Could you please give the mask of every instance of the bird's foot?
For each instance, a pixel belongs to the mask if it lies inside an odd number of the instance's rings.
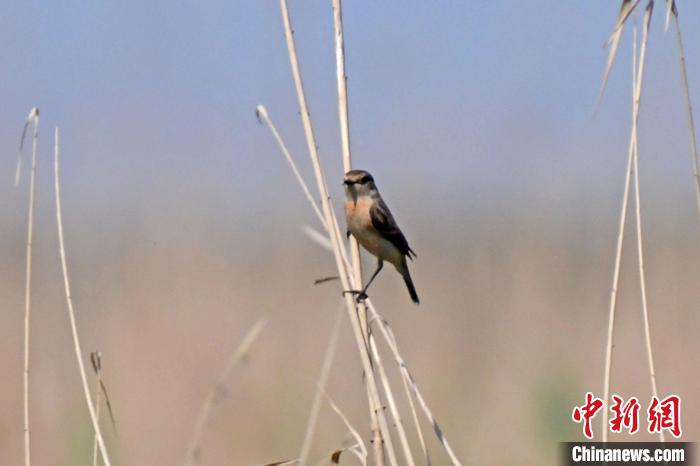
[[[365,301],[368,297],[368,295],[362,290],[349,290],[347,291],[343,291],[343,295],[347,294],[351,294],[355,295],[355,299],[356,303],[359,303]]]

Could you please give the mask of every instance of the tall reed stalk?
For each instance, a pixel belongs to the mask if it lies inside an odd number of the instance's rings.
[[[347,88],[347,77],[345,67],[345,51],[342,10],[342,0],[332,0],[332,4],[334,24],[334,38],[336,61],[336,73],[339,120],[343,169],[346,174],[352,169],[352,160],[350,148],[349,111]],[[407,466],[416,466],[403,425],[381,357],[367,322],[367,309],[364,302],[359,302],[357,306],[358,317],[367,343],[371,350],[371,355],[377,368],[398,436]],[[350,252],[354,282],[361,286],[363,282],[359,244],[353,237],[350,241]],[[374,438],[375,443],[380,439]]]
[[[326,350],[323,363],[309,417],[299,457],[299,466],[306,466],[313,438],[325,391],[326,386],[335,356],[340,327],[342,322],[342,315],[343,305],[336,313],[335,320],[330,335],[328,346]]]
[[[250,329],[245,335],[230,357],[223,370],[202,403],[191,435],[188,444],[183,464],[185,466],[193,466],[198,460],[200,453],[201,438],[203,434],[213,406],[215,402],[217,393],[220,393],[224,389],[225,383],[232,371],[244,358],[248,353],[250,348],[264,328],[266,324],[265,319],[259,319]]]
[[[56,214],[59,243],[59,248],[67,307],[73,341],[76,359],[80,374],[85,399],[99,447],[100,452],[105,466],[111,466],[111,463],[100,428],[98,420],[97,413],[92,401],[79,339],[74,309],[71,294],[65,250],[60,197],[60,172],[59,168],[60,136],[58,127],[55,128],[54,143],[54,178],[56,205]]]
[[[641,205],[639,171],[638,138],[638,128],[637,121],[633,121],[632,127],[633,141],[633,165],[635,189],[635,211],[637,244],[638,266],[642,306],[642,313],[648,365],[653,396],[658,398],[658,393],[653,353],[652,347],[645,273],[644,264],[643,241],[643,235],[641,213]],[[645,22],[643,31],[642,48],[639,73],[638,75],[636,71],[636,53],[633,62],[634,69],[633,76],[633,90],[635,96],[640,94],[639,88],[641,85],[643,60],[648,32],[648,22]],[[664,442],[664,435],[662,430],[659,434],[661,442]],[[635,45],[634,50],[636,50],[636,32],[635,35]],[[651,10],[648,15],[651,16]]]
[[[400,353],[394,336],[387,321],[381,317],[373,305],[371,299],[366,299],[366,305],[372,317],[367,321],[371,325],[378,325],[401,373],[407,398],[409,402],[424,456],[426,464],[431,464],[413,400],[413,395],[418,399],[421,410],[434,430],[450,459],[452,465],[460,466],[461,464],[432,413],[415,380],[410,373],[407,365]],[[296,167],[295,162],[286,148],[287,147],[276,128],[264,106],[258,105],[257,110],[262,122],[269,127],[291,167]],[[331,252],[335,249],[329,238],[315,238],[320,234],[308,226],[305,230],[312,237],[317,244]],[[302,176],[298,175],[296,178],[304,192],[308,192],[308,188]],[[343,261],[347,268],[352,268],[349,259],[344,254]],[[315,212],[315,200],[306,196]]]
[[[647,45],[648,44],[649,28],[654,2],[650,0],[645,10],[643,22],[643,35],[637,63],[636,34],[635,35],[633,51],[634,57],[634,67],[632,75],[633,90],[632,113],[632,122],[628,150],[628,157],[622,206],[620,216],[615,261],[609,308],[608,331],[604,379],[604,401],[607,405],[610,400],[610,389],[613,359],[615,314],[617,305],[617,294],[626,219],[629,200],[629,192],[631,177],[634,173],[635,183],[635,188],[637,240],[637,252],[643,317],[645,332],[645,338],[653,396],[658,396],[651,343],[643,254],[643,244],[638,167],[638,124]],[[602,438],[603,442],[607,441],[609,410],[605,407],[602,418]]]
[[[302,82],[287,4],[286,0],[280,0],[280,5],[291,68],[297,94],[301,117],[307,144],[321,201],[325,221],[333,247],[334,258],[343,290],[357,289],[343,259],[341,235],[337,220],[330,204],[330,196],[328,192],[325,176],[318,153]],[[379,393],[369,352],[362,327],[357,312],[354,299],[350,294],[345,294],[344,299],[363,367],[369,400],[370,417],[373,428],[373,435],[376,440],[373,443],[374,459],[377,466],[385,464],[385,452],[391,465],[398,465]]]
[[[36,181],[36,169],[39,129],[39,109],[34,107],[29,113],[25,123],[20,144],[20,155],[16,171],[15,184],[19,183],[19,178],[21,158],[21,153],[27,128],[31,124],[33,125],[32,140],[32,151],[29,196],[28,219],[26,250],[25,300],[24,327],[24,358],[23,381],[24,461],[25,466],[31,466],[31,441],[29,400],[30,346],[30,326],[32,271],[32,252]]]
[[[451,464],[459,466],[461,463],[452,449],[423,396],[415,380],[412,376],[405,361],[400,354],[396,341],[387,321],[380,316],[372,303],[371,299],[367,299],[366,304],[372,318],[367,321],[371,325],[378,325],[401,373],[407,398],[409,403],[426,464],[431,464],[413,401],[413,395],[418,399],[421,410],[433,428],[450,459]],[[296,166],[291,155],[286,149],[286,145],[281,137],[264,106],[258,105],[257,110],[262,122],[268,126],[275,137],[288,162],[292,167]],[[311,234],[317,244],[333,253],[333,246],[328,238],[316,238],[320,233],[310,228],[305,228],[306,232]],[[303,192],[309,191],[302,176],[296,176]],[[347,267],[352,268],[348,258],[344,256],[343,261]],[[307,197],[313,208],[315,201]]]
[[[369,298],[362,303],[355,303],[352,297],[345,295],[343,299],[352,327],[364,371],[372,428],[374,465],[384,465],[387,459],[390,465],[399,464],[391,441],[375,373],[376,369],[384,390],[404,454],[405,465],[415,464],[392,389],[381,359],[381,354],[372,334],[370,321],[377,322],[399,368],[426,464],[431,464],[413,400],[415,395],[421,409],[434,429],[449,458],[452,465],[461,465],[429,408],[398,350],[395,339],[386,321],[380,317]],[[287,147],[265,108],[259,104],[256,111],[260,121],[268,125],[303,191],[326,232],[328,239],[319,239],[319,233],[308,227],[304,230],[321,246],[329,249],[333,254],[343,290],[358,289],[362,284],[359,269],[359,254],[348,257],[335,213],[331,205],[324,172],[321,165],[304,93],[286,0],[280,0],[282,15],[293,78],[297,94],[302,122],[321,202],[321,209],[314,200]],[[335,35],[336,67],[343,167],[346,172],[352,168],[351,162],[346,81],[342,24],[342,7],[340,1],[333,0]],[[332,401],[331,406],[344,420],[361,446],[363,442]],[[301,462],[306,461],[308,433],[302,448]],[[349,447],[351,451],[364,463],[362,454],[355,448]],[[315,423],[316,406],[314,402],[310,423]],[[368,319],[362,309],[370,309],[373,315],[372,319]],[[344,450],[335,450],[334,455],[339,453]]]
[[[698,213],[698,220],[700,220],[700,174],[697,138],[693,113],[687,74],[685,54],[680,27],[680,24],[675,0],[667,0],[668,7],[667,18],[667,26],[669,16],[673,16],[676,35],[676,40],[679,56],[679,65],[684,95],[687,123],[690,137],[691,155],[691,164],[693,172],[693,178],[696,202],[696,206]]]

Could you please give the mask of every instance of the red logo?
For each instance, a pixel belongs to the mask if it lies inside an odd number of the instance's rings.
[[[679,438],[682,433],[680,423],[680,407],[681,401],[679,396],[675,395],[671,395],[660,401],[657,397],[653,397],[647,412],[649,425],[648,429],[650,433],[659,433],[668,430],[674,437]]]
[[[584,405],[575,407],[572,414],[572,419],[578,423],[584,422],[583,430],[584,434],[588,439],[592,439],[593,437],[591,425],[591,420],[604,405],[603,400],[595,397],[591,392],[587,392],[586,397],[586,402]]]
[[[656,396],[652,397],[646,412],[648,425],[647,431],[652,434],[661,433],[667,429],[676,439],[682,436],[680,407],[682,399],[676,395],[671,395],[660,401]],[[617,395],[612,395],[612,403],[609,409],[614,414],[609,423],[610,432],[619,433],[626,429],[629,434],[636,434],[640,427],[640,412],[641,408],[639,400],[635,397],[631,397],[626,401]],[[573,421],[577,423],[583,423],[583,433],[586,438],[593,439],[591,421],[605,405],[603,400],[594,396],[591,392],[587,392],[584,405],[574,407],[572,414]]]
[[[630,434],[635,434],[639,429],[639,415],[640,405],[638,399],[635,397],[630,398],[627,402],[623,404],[623,399],[616,395],[612,395],[613,404],[610,409],[615,415],[613,419],[609,421],[611,432],[621,432],[623,427],[628,430]]]

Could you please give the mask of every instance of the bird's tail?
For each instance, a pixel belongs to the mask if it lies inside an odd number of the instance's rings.
[[[407,265],[404,258],[403,266],[400,271],[400,272],[404,280],[411,298],[414,303],[419,304],[420,302]]]

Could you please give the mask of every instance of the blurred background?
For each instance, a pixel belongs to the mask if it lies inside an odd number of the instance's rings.
[[[301,233],[302,225],[319,226],[268,131],[255,120],[255,104],[264,103],[310,182],[311,178],[277,2],[69,2],[5,2],[0,20],[0,58],[4,64],[0,89],[0,428],[0,465],[22,462],[22,335],[28,171],[16,190],[12,183],[22,124],[31,106],[41,107],[35,240],[31,365],[31,415],[34,464],[75,465],[91,461],[92,434],[75,363],[61,283],[52,186],[52,134],[55,124],[62,129],[62,190],[67,253],[84,351],[100,350],[119,433],[104,424],[114,464],[171,465],[182,461],[198,408],[246,330],[261,316],[269,321],[246,362],[228,379],[228,396],[217,404],[205,433],[200,464],[250,465],[297,457],[340,292],[336,282],[314,287],[313,280],[335,273],[333,259]],[[370,170],[419,258],[411,266],[422,305],[411,304],[399,275],[387,268],[373,287],[372,300],[392,324],[402,352],[456,452],[468,464],[557,464],[557,441],[583,438],[569,416],[588,390],[601,397],[609,295],[630,125],[631,27],[625,31],[601,109],[594,119],[594,104],[608,52],[602,48],[617,18],[619,1],[580,2],[346,2],[344,11],[352,145],[355,166]],[[640,124],[641,180],[648,294],[660,394],[682,395],[684,440],[700,439],[699,312],[700,230],[695,209],[688,136],[674,32],[663,33],[665,2],[658,2],[652,22]],[[312,117],[336,206],[340,208],[341,174],[331,2],[292,0],[289,5]],[[626,397],[637,396],[645,408],[651,394],[644,349],[633,222],[628,222],[620,289],[612,390]],[[344,322],[328,391],[365,437],[370,437],[362,373],[348,322]],[[679,1],[693,104],[700,104],[700,3]],[[341,443],[346,430],[331,410],[323,408],[312,456],[319,459]],[[434,464],[448,464],[430,433]],[[392,365],[394,386],[401,387]]]

